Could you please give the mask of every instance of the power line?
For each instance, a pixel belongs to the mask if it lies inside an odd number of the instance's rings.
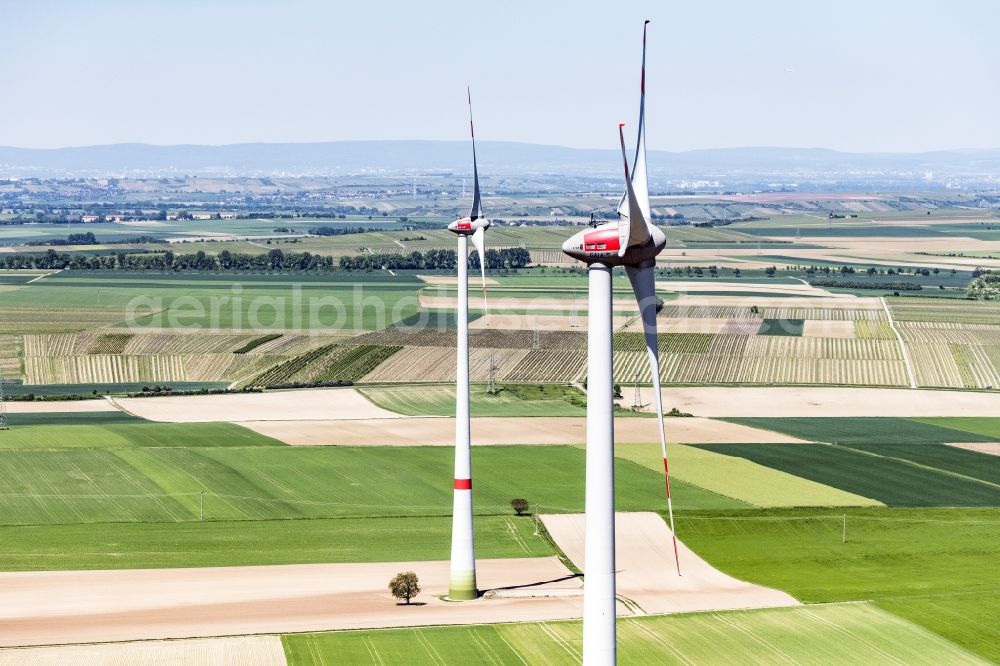
[[[6,403],[7,399],[6,388],[9,382],[5,377],[0,376],[0,430],[4,430],[8,429],[7,412],[7,408]]]
[[[495,356],[495,352],[491,351],[490,358],[489,372],[488,387],[487,392],[491,395],[498,393],[497,381],[496,380],[499,367],[496,362]]]

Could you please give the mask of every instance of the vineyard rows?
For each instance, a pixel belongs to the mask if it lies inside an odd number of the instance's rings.
[[[274,386],[292,383],[294,381],[309,381],[305,379],[292,379],[303,374],[313,363],[334,350],[336,342],[317,348],[283,362],[265,371],[249,382],[250,386]]]
[[[867,339],[895,340],[896,338],[888,321],[854,320],[855,333],[858,338]]]
[[[761,327],[762,319],[751,318],[749,319],[734,319],[728,320],[718,332],[723,335],[755,335]]]
[[[1000,309],[994,303],[971,301],[962,301],[954,303],[942,303],[935,299],[931,302],[922,302],[907,300],[898,301],[894,299],[888,301],[894,318],[898,321],[929,322],[945,322],[975,324],[1000,324]]]
[[[585,351],[534,350],[527,353],[505,378],[511,381],[531,382],[536,381],[565,382],[578,381],[585,375],[586,371],[587,360]]]
[[[454,348],[406,347],[363,377],[362,381],[369,383],[430,382],[448,382],[456,380],[456,353]],[[495,349],[474,348],[470,352],[470,381],[482,382],[488,380],[491,355],[495,358],[498,380],[513,379],[512,375],[521,364],[522,360],[532,353],[525,350]]]
[[[538,349],[584,349],[586,345],[586,333],[575,331],[539,331],[519,329],[475,329],[470,332],[470,346],[481,348],[508,349],[532,349],[537,344]],[[456,334],[455,330],[391,328],[355,337],[353,341],[362,344],[415,347],[445,347],[454,349],[456,344]]]
[[[699,353],[706,352],[713,338],[712,334],[696,333],[663,333],[658,335],[658,348],[661,354],[670,353]],[[619,332],[614,334],[613,345],[614,352],[646,352],[645,334],[635,332]]]
[[[907,384],[905,367],[901,361],[857,360],[842,359],[718,356],[710,354],[672,354],[661,358],[661,380],[665,382],[688,384],[736,383],[894,385]],[[651,379],[645,354],[627,352],[615,356],[615,379],[620,383],[633,382],[638,371],[640,382],[648,383]]]
[[[263,345],[269,342],[271,342],[282,337],[281,333],[270,333],[252,339],[233,351],[236,354],[246,354]]]
[[[321,370],[316,379],[321,382],[338,381],[347,381],[356,382],[372,371],[403,348],[396,346],[360,345],[349,349]]]
[[[134,356],[90,354],[79,356],[57,356],[45,357],[29,356],[25,358],[25,380],[27,384],[54,384],[121,383],[155,381],[224,381],[238,379],[254,372],[258,374],[265,369],[282,361],[283,357],[258,355],[248,356],[229,354],[139,355]]]
[[[24,336],[25,356],[69,356],[91,354],[156,355],[213,354],[240,353],[293,356],[330,343],[339,338],[327,335],[291,335],[271,334],[265,335],[200,333],[194,334],[147,333],[108,333],[104,334],[48,334]]]
[[[81,356],[57,356],[45,357],[29,356],[25,358],[26,384],[56,384],[155,382],[185,381],[187,376],[184,370],[184,356],[157,356],[85,355]]]
[[[995,346],[1000,345],[1000,326],[986,325],[956,324],[944,324],[940,326],[928,326],[907,323],[901,324],[897,327],[906,342],[923,342],[944,344],[951,343],[970,345],[986,345]]]
[[[21,341],[18,336],[10,335],[0,335],[0,374],[8,378],[21,376]]]
[[[971,388],[1000,387],[1000,374],[994,361],[983,346],[973,346],[954,344],[948,346],[958,368],[964,387]]]
[[[812,307],[758,307],[755,313],[750,306],[713,306],[668,304],[660,312],[660,317],[716,318],[742,320],[763,319],[859,320],[874,321],[887,319],[882,309],[869,308],[850,308],[832,307],[828,308]]]
[[[858,360],[901,360],[898,344],[894,341],[870,339],[842,338],[811,338],[784,336],[755,336],[749,338],[744,352],[745,356],[763,357],[808,358]]]
[[[88,354],[122,354],[124,349],[128,342],[132,339],[133,335],[129,333],[111,333],[99,335],[97,339],[90,347],[87,351]]]

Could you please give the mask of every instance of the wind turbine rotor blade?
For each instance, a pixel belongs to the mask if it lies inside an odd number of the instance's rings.
[[[641,245],[650,240],[651,234],[639,203],[636,199],[630,175],[624,140],[623,130],[624,124],[619,124],[620,141],[625,173],[627,206],[628,210],[624,215],[619,211],[622,216],[619,222],[619,245],[618,256],[624,256],[630,247]]]
[[[473,203],[470,218],[473,221],[483,216],[482,213],[480,187],[478,176],[478,170],[476,157],[475,140],[471,98],[471,89],[467,88],[470,122],[470,131],[472,142],[474,170],[474,184]]]
[[[480,226],[473,234],[471,238],[472,242],[476,249],[478,254],[481,271],[482,281],[483,301],[484,313],[487,313],[486,298],[485,265],[485,228]]]
[[[630,181],[635,192],[636,199],[647,222],[652,222],[650,205],[646,161],[645,130],[645,74],[646,52],[646,33],[648,20],[643,23],[643,44],[640,86],[640,99],[637,138]],[[627,190],[622,196],[618,208],[619,214],[627,214],[629,205]]]
[[[669,469],[660,379],[658,339],[655,284],[655,265],[652,264],[646,267],[624,266],[630,281],[639,306],[651,374],[659,435],[664,468],[666,495],[671,534],[672,533],[675,561],[678,575],[680,575],[679,559],[672,508],[672,497],[670,487]]]

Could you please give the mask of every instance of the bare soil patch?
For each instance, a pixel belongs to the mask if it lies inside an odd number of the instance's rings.
[[[238,394],[117,399],[117,403],[127,411],[141,417],[156,421],[179,422],[245,421],[250,420],[299,420],[386,419],[401,418],[398,414],[377,407],[353,389],[343,388],[327,388]]]
[[[852,338],[856,337],[854,322],[851,320],[806,320],[804,323],[802,336],[807,337],[846,338]]]
[[[948,443],[948,445],[954,447],[990,455],[1000,456],[1000,443],[994,442],[990,442],[986,443]]]
[[[83,664],[110,666],[134,666],[138,664],[170,664],[176,666],[202,666],[208,664],[220,666],[285,666],[286,660],[280,637],[276,636],[246,636],[236,637],[159,641],[150,641],[10,649],[0,650],[0,666],[61,666]]]
[[[2,573],[0,579],[4,594],[0,601],[0,646],[18,646],[277,633],[385,627],[525,621],[579,617],[583,609],[580,597],[482,599],[453,604],[438,598],[447,594],[449,578],[448,561],[133,570]],[[579,585],[556,557],[478,561],[478,577],[480,589],[529,587],[536,590],[545,587],[565,588]],[[423,591],[417,600],[425,605],[400,606],[387,590],[387,583],[396,572],[416,571]]]
[[[970,392],[909,389],[837,387],[707,387],[672,387],[663,389],[664,408],[668,409],[676,407],[682,411],[705,417],[837,417],[863,416],[900,417],[963,416],[996,416],[1000,411],[1000,393]],[[641,389],[641,399],[646,405],[652,402],[652,389]]]
[[[659,515],[649,512],[616,513],[616,548],[617,594],[633,601],[646,613],[667,613],[792,606],[800,603],[786,593],[737,580],[717,570],[679,541],[678,546],[681,575],[677,574],[669,528]],[[546,528],[556,543],[577,567],[584,571],[584,514],[562,514],[540,516]]]
[[[454,419],[449,417],[410,417],[382,420],[278,421],[243,421],[238,424],[291,445],[396,446],[452,446],[454,442]],[[472,441],[474,445],[566,445],[581,444],[586,441],[585,417],[483,417],[472,419]],[[672,442],[687,443],[803,443],[799,439],[742,425],[700,418],[675,418],[666,421],[668,439]],[[616,440],[620,442],[659,442],[655,418],[618,418],[615,424]]]

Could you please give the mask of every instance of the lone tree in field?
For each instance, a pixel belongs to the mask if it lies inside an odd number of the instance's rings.
[[[404,599],[407,605],[411,599],[417,596],[420,591],[419,583],[417,575],[413,571],[398,573],[390,582],[388,586],[393,596],[398,599]]]
[[[512,507],[519,516],[524,514],[529,508],[529,504],[527,500],[522,498],[516,498],[512,499],[510,503]]]

